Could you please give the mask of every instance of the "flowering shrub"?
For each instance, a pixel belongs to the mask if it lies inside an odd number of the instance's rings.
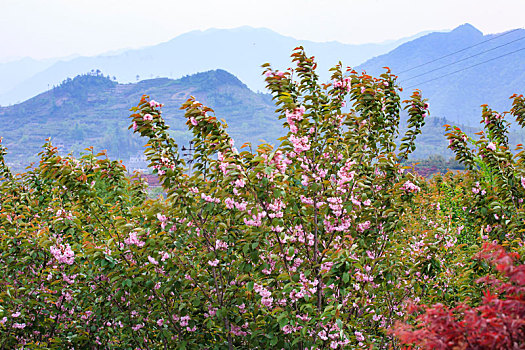
[[[330,84],[319,83],[314,60],[298,47],[292,55],[295,68],[279,72],[264,64],[264,74],[287,133],[277,147],[262,143],[255,150],[248,144],[236,147],[225,122],[215,118],[213,110],[192,98],[182,105],[195,149],[190,169],[162,117],[162,105],[144,96],[132,111],[130,129],[148,139],[145,154],[167,195],[155,200],[147,199],[145,186],[139,178],[128,178],[123,166],[89,150],[83,157],[60,156],[50,143],[45,144],[39,165],[22,174],[12,175],[3,162],[4,149],[0,147],[0,192],[0,345],[6,349],[18,346],[42,348],[262,348],[300,349],[387,348],[397,343],[387,330],[404,316],[408,299],[419,299],[423,302],[456,302],[480,292],[472,283],[484,268],[472,265],[468,258],[472,248],[457,243],[465,227],[452,220],[451,206],[445,204],[439,185],[422,181],[399,165],[415,149],[415,141],[428,113],[428,106],[417,90],[403,104],[408,116],[408,131],[398,140],[401,103],[395,76],[388,71],[377,78],[335,66]]]
[[[450,147],[456,154],[456,158],[471,170],[459,176],[438,179],[438,187],[448,192],[444,204],[450,212],[450,216],[467,232],[462,235],[462,243],[475,244],[479,241],[485,241],[483,248],[476,256],[492,263],[508,280],[504,281],[487,274],[475,280],[475,284],[488,283],[491,288],[484,290],[482,294],[468,289],[462,293],[470,297],[452,301],[452,308],[439,303],[432,306],[418,305],[411,311],[422,310],[422,314],[415,319],[415,325],[398,322],[392,331],[402,343],[433,349],[465,348],[470,349],[506,349],[523,347],[525,336],[523,300],[524,292],[524,265],[515,266],[514,259],[520,255],[509,253],[501,246],[486,241],[502,242],[510,251],[523,250],[524,211],[523,206],[525,183],[522,146],[518,145],[516,154],[510,153],[507,136],[509,123],[505,121],[504,116],[483,105],[482,122],[485,130],[478,141],[471,140],[458,128],[447,127]],[[510,112],[520,126],[524,126],[525,108],[523,96],[513,95],[513,106]],[[480,262],[472,261],[466,271],[478,270],[477,274],[484,275],[487,271]],[[470,280],[476,274],[471,272]]]
[[[507,114],[514,116],[517,124],[521,127],[525,126],[525,98],[521,95],[514,95],[512,111],[501,114],[492,110],[487,106],[483,106],[482,121],[485,130],[479,133],[481,137],[476,141],[468,138],[459,128],[447,126],[449,147],[456,155],[456,159],[466,166],[470,171],[464,184],[466,189],[462,199],[462,206],[468,217],[468,221],[475,225],[474,229],[485,237],[495,239],[501,242],[507,241],[520,240],[524,227],[525,212],[523,206],[525,195],[525,169],[523,161],[524,155],[522,145],[518,145],[515,153],[511,152],[507,136],[510,123],[503,118]]]

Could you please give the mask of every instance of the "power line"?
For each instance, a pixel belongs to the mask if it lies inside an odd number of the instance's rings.
[[[522,48],[503,55],[498,56],[488,60],[472,65],[441,76],[422,82],[410,86],[405,89],[407,89],[433,81],[440,79],[447,76],[475,67],[488,62],[501,58],[515,53],[521,51],[525,50],[525,47]]]
[[[467,47],[451,53],[441,57],[432,60],[422,64],[413,67],[398,73],[396,74],[400,74],[405,73],[420,67],[424,66],[442,59],[453,55],[467,50],[471,48],[485,43],[489,41],[494,40],[501,37],[512,33],[521,29],[522,28],[518,28],[501,34],[473,45]]]
[[[453,65],[464,61],[469,59],[483,54],[497,49],[515,42],[518,41],[525,39],[525,35],[524,37],[519,38],[501,45],[495,47],[481,52],[467,57],[451,63],[446,65],[441,66],[426,72],[417,75],[403,80],[402,79],[401,83],[406,83],[406,82],[416,78],[433,72]]]

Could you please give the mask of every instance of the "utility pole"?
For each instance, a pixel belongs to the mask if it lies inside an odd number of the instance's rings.
[[[192,168],[193,158],[193,153],[195,150],[193,147],[193,141],[190,141],[189,144],[189,148],[187,148],[184,146],[183,145],[181,149],[183,152],[183,158],[184,156],[186,162],[188,165],[189,176],[191,177]]]

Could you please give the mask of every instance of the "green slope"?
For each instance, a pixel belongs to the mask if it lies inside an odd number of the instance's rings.
[[[144,142],[127,129],[129,125],[129,109],[138,103],[143,93],[165,105],[163,109],[164,116],[171,128],[173,136],[182,144],[187,143],[190,138],[180,106],[186,99],[193,95],[200,101],[214,108],[217,117],[226,119],[230,127],[230,132],[239,144],[247,141],[256,142],[261,139],[271,142],[276,140],[282,132],[282,128],[274,116],[274,107],[269,95],[254,93],[234,76],[224,70],[215,70],[190,76],[175,80],[164,78],[147,80],[132,84],[119,84],[99,74],[88,74],[64,81],[61,85],[24,102],[13,106],[0,108],[0,134],[9,150],[8,161],[15,169],[20,169],[34,159],[45,139],[49,136],[62,152],[81,152],[85,147],[94,146],[95,150],[107,149],[110,157],[122,159],[126,162],[130,157],[141,153]]]

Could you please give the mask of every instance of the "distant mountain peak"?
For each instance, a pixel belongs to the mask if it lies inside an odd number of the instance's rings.
[[[466,23],[457,27],[450,32],[455,33],[456,33],[480,35],[483,36],[483,33],[472,25],[468,23]]]
[[[239,87],[249,89],[246,85],[234,75],[225,70],[221,69],[217,69],[204,72],[197,73],[180,79],[185,83],[202,82],[210,86],[229,85],[237,86]]]
[[[58,87],[64,87],[70,85],[98,86],[104,85],[111,86],[118,84],[114,81],[108,76],[104,76],[100,71],[96,73],[90,72],[92,73],[80,74],[72,78],[68,78],[63,81]]]

